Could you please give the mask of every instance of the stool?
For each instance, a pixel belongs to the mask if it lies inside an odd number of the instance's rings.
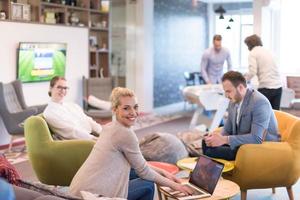
[[[158,167],[156,168],[162,169],[172,174],[175,174],[179,172],[179,169],[176,165],[168,163],[155,161],[148,161],[147,163],[151,166]],[[163,200],[161,192],[158,185],[157,184],[157,189],[159,200]]]

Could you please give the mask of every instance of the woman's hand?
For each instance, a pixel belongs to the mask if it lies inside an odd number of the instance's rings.
[[[171,180],[177,183],[181,183],[181,180],[177,178],[177,177],[170,173],[164,170],[163,169],[162,175],[170,180]]]
[[[171,188],[174,190],[179,191],[185,194],[185,195],[189,195],[193,194],[193,193],[192,189],[186,186],[187,185],[184,185],[177,183],[174,185],[175,186]]]

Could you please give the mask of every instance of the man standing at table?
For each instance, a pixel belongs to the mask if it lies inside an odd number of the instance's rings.
[[[230,99],[230,103],[228,109],[228,118],[225,123],[224,127],[220,130],[212,132],[205,136],[202,145],[203,153],[208,156],[216,158],[220,158],[228,160],[234,160],[239,147],[244,144],[259,144],[264,141],[279,141],[280,137],[278,133],[278,128],[276,119],[270,103],[266,97],[256,90],[247,88],[245,77],[241,73],[233,71],[228,71],[222,78],[222,84],[226,97]]]
[[[213,40],[213,47],[209,48],[205,50],[202,56],[201,65],[201,70],[202,76],[206,83],[209,84],[214,84],[221,83],[221,79],[223,74],[223,67],[225,60],[227,61],[228,71],[231,70],[232,66],[231,58],[229,50],[223,47],[222,46],[222,36],[220,35],[214,35]]]

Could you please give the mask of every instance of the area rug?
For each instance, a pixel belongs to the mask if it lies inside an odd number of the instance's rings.
[[[135,129],[133,130],[138,130],[152,126],[169,121],[182,117],[183,116],[179,114],[171,115],[158,115],[150,113],[142,113],[139,117],[136,124],[133,128]],[[11,164],[15,164],[26,161],[28,160],[28,156],[26,152],[21,152],[25,145],[25,140],[24,142],[20,142],[20,144],[19,145],[14,147],[15,152],[9,153],[5,153],[5,150],[1,150],[0,153],[4,153],[4,154],[7,159]]]
[[[149,114],[145,114],[143,115],[138,117],[137,122],[133,128],[135,129],[133,130],[138,130],[152,126],[169,121],[182,117],[182,115],[181,114],[169,115],[163,115]]]

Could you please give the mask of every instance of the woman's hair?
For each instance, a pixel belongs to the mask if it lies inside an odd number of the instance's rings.
[[[110,99],[111,103],[111,107],[112,109],[116,109],[120,104],[120,97],[135,97],[135,95],[133,91],[127,88],[119,87],[115,87],[117,88],[114,88],[111,94]]]
[[[246,37],[244,41],[246,45],[247,45],[249,50],[251,51],[254,47],[259,46],[263,46],[261,39],[258,35],[255,34],[253,35]]]
[[[55,76],[51,79],[50,84],[50,88],[53,88],[56,83],[60,80],[65,80],[66,82],[66,79],[64,77],[60,76]],[[51,92],[49,89],[48,94],[51,98]]]

